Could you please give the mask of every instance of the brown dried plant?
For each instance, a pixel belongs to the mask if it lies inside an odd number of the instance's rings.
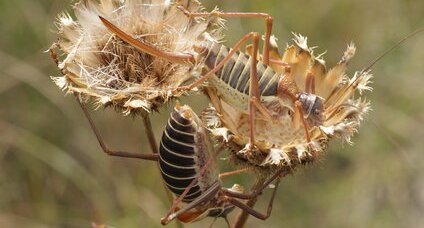
[[[325,150],[330,138],[341,138],[350,144],[352,135],[356,132],[364,116],[370,109],[370,104],[363,96],[363,91],[372,90],[369,86],[371,75],[368,71],[364,72],[358,72],[350,79],[346,74],[347,65],[355,53],[356,48],[353,44],[349,44],[341,60],[334,67],[327,71],[322,55],[314,56],[313,49],[308,47],[306,37],[295,34],[294,44],[288,46],[282,56],[278,52],[276,39],[272,38],[272,45],[271,56],[276,59],[289,64],[290,68],[289,76],[293,78],[299,90],[306,91],[306,83],[308,75],[312,75],[315,79],[315,93],[324,99],[323,121],[321,125],[310,129],[311,143],[306,142],[303,126],[296,126],[293,115],[294,105],[289,103],[281,110],[281,117],[277,122],[259,118],[256,121],[256,143],[257,149],[253,151],[247,149],[249,141],[249,115],[241,112],[227,104],[214,93],[212,88],[208,90],[213,106],[204,113],[204,117],[212,132],[221,142],[229,145],[237,158],[241,159],[241,163],[247,161],[246,165],[252,165],[260,167],[285,167],[288,174],[299,164],[303,164],[316,160]],[[283,74],[287,68],[277,64],[270,64],[275,70]]]
[[[127,114],[131,113],[148,112],[155,110],[170,99],[182,94],[171,93],[173,89],[192,79],[197,74],[198,68],[195,64],[177,64],[145,53],[124,42],[108,30],[100,20],[99,16],[106,18],[132,36],[139,40],[164,51],[175,53],[188,53],[196,55],[192,47],[206,36],[210,39],[220,39],[221,20],[215,17],[204,19],[192,20],[186,17],[175,5],[182,5],[194,12],[202,11],[202,7],[199,2],[191,0],[168,1],[158,0],[128,0],[124,1],[116,0],[83,0],[74,5],[75,20],[67,13],[60,14],[57,21],[58,33],[60,37],[53,47],[58,47],[64,60],[58,61],[58,67],[64,75],[51,78],[59,87],[67,92],[79,95],[84,98],[92,98],[100,106],[111,106]]]
[[[195,47],[205,40],[219,42],[221,38],[222,19],[214,16],[193,19],[188,17],[175,6],[182,5],[191,12],[199,12],[203,10],[199,2],[190,0],[179,1],[149,0],[83,0],[74,5],[76,20],[66,13],[61,14],[58,19],[59,39],[55,44],[64,56],[57,62],[63,76],[51,77],[57,85],[68,92],[82,97],[84,102],[93,99],[98,106],[111,106],[126,114],[145,114],[156,110],[170,99],[181,96],[174,89],[187,84],[191,81],[199,78],[206,70],[202,58],[195,59],[199,54]],[[349,143],[351,137],[357,130],[364,116],[370,109],[370,104],[363,98],[363,92],[371,89],[369,85],[371,74],[367,71],[356,72],[350,79],[346,74],[347,65],[354,55],[356,47],[350,43],[341,60],[327,72],[322,55],[315,56],[312,48],[308,47],[306,37],[295,34],[294,44],[287,47],[283,55],[279,54],[276,39],[272,37],[270,54],[273,59],[288,64],[290,68],[289,73],[284,65],[269,64],[275,71],[288,74],[293,80],[300,91],[308,91],[307,77],[314,76],[313,93],[324,99],[323,120],[321,124],[310,129],[310,143],[305,138],[305,130],[293,120],[300,117],[295,115],[294,103],[276,104],[275,108],[280,114],[278,121],[260,118],[256,119],[255,133],[256,141],[254,150],[248,148],[250,133],[249,114],[233,107],[220,98],[211,87],[204,87],[214,106],[203,112],[203,118],[217,141],[227,146],[231,151],[236,163],[273,171],[275,167],[285,169],[285,175],[300,165],[317,160],[325,150],[330,139],[340,138]],[[181,64],[148,54],[123,41],[105,27],[98,16],[102,16],[131,36],[160,50],[170,53],[182,53],[192,55],[196,62]]]

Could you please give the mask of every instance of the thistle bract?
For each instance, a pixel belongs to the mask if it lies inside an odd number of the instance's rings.
[[[57,21],[59,38],[56,45],[62,53],[63,58],[58,65],[64,76],[52,77],[57,85],[68,92],[80,95],[84,98],[93,98],[98,105],[112,106],[127,114],[155,110],[169,99],[181,95],[170,93],[173,89],[193,79],[196,74],[196,64],[178,64],[141,52],[114,35],[100,21],[99,16],[104,17],[130,35],[139,40],[165,51],[176,53],[188,53],[196,55],[193,46],[207,35],[209,39],[218,35],[220,30],[220,22],[218,18],[198,19],[191,19],[176,8],[176,4],[184,6],[194,12],[203,10],[199,2],[190,0],[178,1],[148,0],[128,0],[124,1],[112,0],[83,0],[74,5],[75,20],[67,13],[60,14]]]
[[[212,99],[214,107],[209,109],[204,113],[204,117],[213,134],[224,143],[228,144],[236,156],[249,164],[265,167],[280,166],[286,166],[289,172],[298,165],[316,160],[325,150],[330,139],[335,138],[341,138],[351,144],[351,137],[356,131],[365,114],[369,111],[370,105],[363,97],[363,91],[372,89],[368,86],[371,75],[367,72],[356,72],[351,79],[346,74],[347,64],[354,55],[356,47],[350,43],[341,60],[334,67],[327,71],[325,67],[325,63],[321,56],[314,57],[313,49],[308,47],[306,37],[295,34],[294,44],[288,46],[281,57],[278,53],[275,37],[272,41],[271,56],[289,64],[290,70],[288,76],[292,77],[300,91],[306,91],[308,75],[313,75],[315,81],[314,94],[323,99],[322,122],[317,126],[312,127],[309,132],[311,137],[311,142],[307,143],[303,126],[295,126],[293,119],[293,107],[282,107],[278,121],[273,121],[258,117],[255,122],[255,149],[247,149],[250,137],[249,114],[241,112],[218,98]],[[286,67],[276,64],[270,64],[278,72],[284,72]]]

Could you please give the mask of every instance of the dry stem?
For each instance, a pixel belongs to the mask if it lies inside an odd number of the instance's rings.
[[[249,216],[249,215],[246,211],[242,210],[237,219],[235,224],[234,224],[233,228],[243,228],[245,225]],[[252,187],[250,191],[252,192],[256,192],[259,188],[261,188],[266,180],[266,178],[261,176],[260,176]],[[257,201],[257,197],[251,199],[246,202],[247,205],[253,208]]]
[[[145,132],[147,136],[152,153],[157,154],[159,153],[156,139],[155,138],[154,133],[151,122],[150,117],[148,113],[142,115],[143,121],[145,128]],[[162,183],[165,190],[166,195],[168,199],[169,205],[172,205],[174,199],[172,194],[163,181],[163,179],[162,178]],[[181,223],[182,222],[177,221],[176,223],[177,227],[181,228],[183,227]],[[159,163],[157,163],[157,166],[159,166]]]

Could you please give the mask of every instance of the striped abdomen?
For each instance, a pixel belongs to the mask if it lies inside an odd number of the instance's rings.
[[[192,110],[187,106],[181,106],[177,105],[175,109],[172,113],[162,137],[160,145],[160,158],[159,162],[162,176],[169,189],[177,196],[181,195],[186,188],[193,180],[209,158],[212,150],[207,137],[205,129],[201,126],[200,121]],[[190,190],[182,201],[190,202],[198,197],[213,184],[218,180],[218,176],[214,174],[213,166],[210,166],[209,171],[204,174]]]
[[[239,104],[244,101],[247,102],[250,86],[250,75],[251,57],[241,52],[236,52],[226,64],[216,73],[216,77],[213,77],[210,81],[218,91],[222,95],[229,100],[234,99],[235,105]],[[272,68],[259,61],[257,63],[257,74],[259,82],[259,86],[262,97],[273,97],[277,96],[278,81],[284,76],[279,73],[275,72]],[[228,54],[230,50],[228,47],[211,41],[206,48],[207,52],[205,59],[205,65],[211,69],[220,63]],[[229,103],[233,103],[230,100]]]

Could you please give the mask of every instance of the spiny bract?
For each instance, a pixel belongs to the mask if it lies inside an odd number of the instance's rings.
[[[126,113],[134,113],[155,110],[170,98],[180,95],[171,94],[171,90],[192,79],[196,74],[196,66],[188,64],[176,64],[160,58],[141,52],[112,34],[100,21],[99,16],[106,18],[130,35],[162,50],[174,53],[188,53],[196,55],[192,47],[206,37],[219,39],[222,20],[215,17],[201,18],[194,20],[189,18],[176,8],[177,4],[182,5],[194,12],[202,11],[202,7],[199,2],[191,0],[170,1],[158,0],[83,0],[74,5],[75,20],[67,13],[60,14],[57,22],[59,38],[56,45],[61,51],[65,58],[58,65],[64,76],[51,77],[59,87],[71,93],[80,95],[84,98],[93,98],[99,105],[112,106]]]
[[[275,37],[271,41],[272,46],[271,55],[290,65],[290,72],[288,76],[292,77],[300,90],[305,91],[307,74],[312,74],[315,78],[315,94],[324,99],[323,121],[321,125],[310,129],[311,143],[307,143],[303,126],[294,126],[292,111],[286,111],[280,118],[278,122],[268,120],[261,118],[256,118],[255,141],[256,149],[247,153],[247,146],[249,142],[249,114],[243,113],[232,107],[217,97],[211,97],[213,107],[204,112],[204,117],[213,134],[224,143],[228,144],[236,154],[237,157],[250,164],[263,167],[284,166],[291,170],[298,165],[313,161],[325,150],[330,138],[335,137],[341,138],[350,143],[350,138],[356,131],[363,117],[370,109],[370,105],[362,96],[363,90],[372,90],[368,85],[371,75],[367,72],[356,72],[352,79],[345,75],[348,63],[354,55],[356,49],[354,45],[350,44],[338,64],[327,72],[321,56],[315,57],[312,49],[307,46],[307,38],[300,35],[295,34],[294,45],[289,45],[282,56],[279,55]],[[276,64],[270,64],[275,70],[284,74],[286,67]],[[359,96],[355,97],[355,91],[359,91]],[[293,106],[285,108],[293,110]]]

